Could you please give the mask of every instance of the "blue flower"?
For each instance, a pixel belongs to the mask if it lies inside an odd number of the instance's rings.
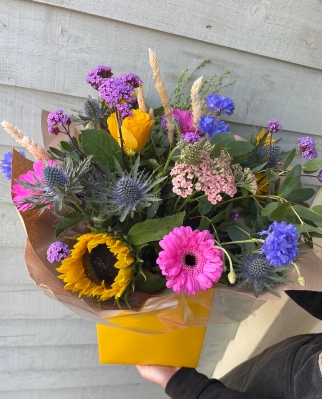
[[[209,110],[216,112],[217,115],[223,114],[232,115],[234,111],[235,108],[234,103],[232,99],[228,97],[222,96],[216,93],[209,95],[206,99],[207,107],[208,105]]]
[[[299,253],[298,248],[300,235],[294,225],[283,222],[279,223],[275,221],[269,226],[268,231],[263,231],[258,234],[261,235],[267,235],[262,246],[260,253],[265,255],[267,261],[276,267],[281,266],[285,266],[289,264],[294,261]]]
[[[1,163],[0,165],[2,173],[3,173],[9,181],[11,179],[12,167],[12,151],[10,151],[4,154],[4,158],[0,161]],[[25,155],[23,151],[20,151],[19,154],[25,157]]]
[[[207,138],[209,138],[220,132],[229,132],[229,126],[222,121],[218,119],[214,116],[202,115],[199,121],[199,130],[207,135]]]
[[[276,143],[272,143],[271,147],[268,145],[259,149],[258,151],[259,159],[260,162],[269,155],[269,157],[268,161],[266,165],[266,168],[273,168],[278,163],[280,155],[281,155],[281,147],[277,144]]]

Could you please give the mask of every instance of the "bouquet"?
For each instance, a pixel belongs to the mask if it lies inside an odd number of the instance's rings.
[[[164,316],[164,308],[178,309],[193,302],[208,310],[196,324],[207,324],[211,303],[206,293],[216,285],[223,298],[227,292],[237,299],[236,288],[251,296],[267,298],[269,293],[279,297],[280,288],[305,286],[307,273],[310,278],[309,290],[319,282],[320,270],[303,263],[301,272],[299,265],[313,245],[313,237],[322,237],[322,206],[309,207],[307,202],[314,194],[314,189],[301,187],[301,175],[316,173],[317,180],[322,181],[322,160],[318,160],[314,140],[303,136],[292,151],[284,151],[280,140],[281,124],[272,118],[264,128],[255,126],[249,136],[243,139],[230,133],[229,125],[220,118],[224,115],[231,116],[235,110],[234,100],[218,93],[226,87],[227,73],[218,78],[198,79],[193,83],[190,92],[185,92],[193,75],[184,70],[170,99],[155,55],[150,49],[150,63],[156,88],[162,104],[158,109],[147,108],[142,79],[133,73],[127,73],[115,78],[110,67],[101,65],[91,70],[85,80],[97,91],[98,98],[86,98],[83,110],[70,115],[59,109],[48,114],[45,142],[52,140],[54,144],[45,149],[8,123],[2,123],[5,129],[36,158],[33,164],[17,152],[6,154],[1,169],[11,178],[11,157],[13,175],[12,198],[26,225],[28,236],[26,254],[35,281],[54,296],[77,311],[94,312],[104,319],[118,314],[122,310],[163,312],[163,320],[189,326],[186,316],[179,323],[171,312]],[[304,166],[294,161],[296,156],[305,157]],[[251,313],[252,304],[245,313]]]

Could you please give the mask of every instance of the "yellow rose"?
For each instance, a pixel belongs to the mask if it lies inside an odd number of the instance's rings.
[[[148,113],[145,113],[139,110],[133,110],[133,116],[129,116],[124,119],[121,126],[123,140],[124,142],[125,150],[129,155],[132,151],[137,152],[142,150],[147,142],[149,135],[153,122]],[[120,144],[120,139],[117,120],[115,112],[107,120],[108,127],[111,134],[116,141]]]

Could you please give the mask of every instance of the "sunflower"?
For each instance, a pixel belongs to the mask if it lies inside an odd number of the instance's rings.
[[[271,142],[271,133],[269,133],[265,140],[264,144],[263,142],[263,147],[269,146],[272,141],[273,144],[276,140],[274,139],[273,138]],[[256,141],[257,146],[266,133],[266,129],[263,128],[258,135]]]
[[[264,173],[259,172],[255,174],[257,182],[257,188],[256,195],[260,195],[267,194],[269,190],[268,178],[267,177]]]
[[[132,281],[133,271],[129,266],[133,265],[134,259],[130,253],[130,249],[127,244],[111,235],[105,234],[100,234],[88,233],[79,237],[77,242],[71,252],[70,256],[64,259],[57,271],[63,273],[57,277],[66,283],[64,288],[73,292],[79,292],[79,297],[86,296],[92,296],[101,301],[106,300],[114,296],[118,300]]]

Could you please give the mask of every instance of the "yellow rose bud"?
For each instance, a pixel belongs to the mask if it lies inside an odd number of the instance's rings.
[[[133,115],[127,117],[123,120],[121,129],[125,150],[130,155],[132,151],[137,152],[141,151],[144,147],[149,137],[150,130],[152,126],[153,122],[148,113],[144,113],[138,109],[139,110],[133,110]],[[121,145],[116,115],[114,112],[107,120],[108,127],[111,134],[116,141]]]

